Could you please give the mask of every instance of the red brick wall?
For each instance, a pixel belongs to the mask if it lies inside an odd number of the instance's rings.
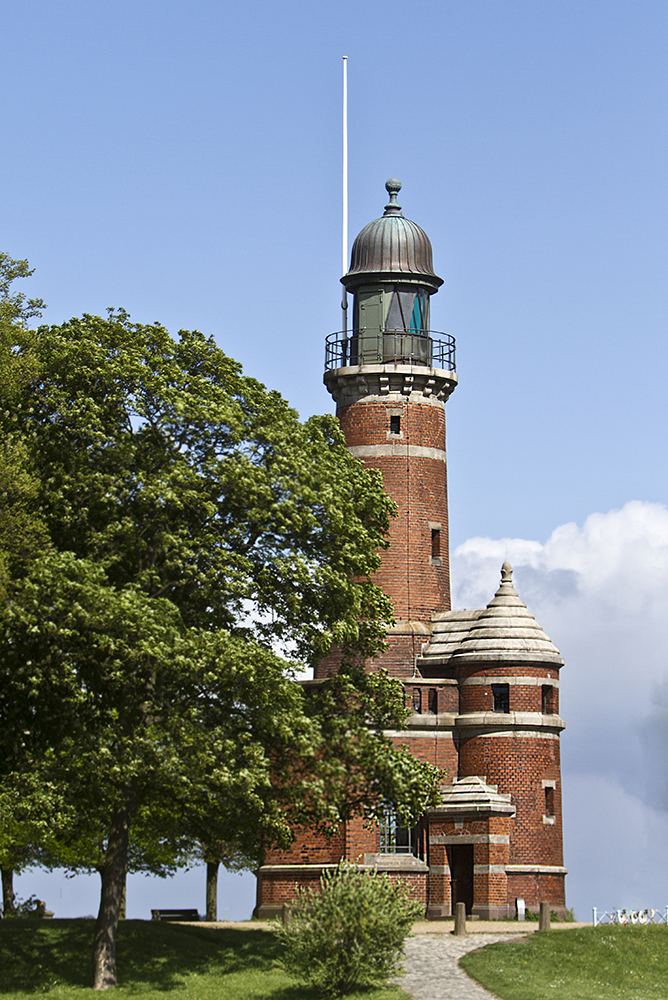
[[[413,694],[416,690],[421,691],[422,712],[417,714],[422,714],[428,717],[429,693],[432,689],[436,691],[437,714],[449,714],[456,715],[459,711],[459,691],[456,682],[445,683],[436,679],[412,679],[405,682],[406,706],[413,714]]]
[[[523,898],[527,906],[538,907],[541,901],[548,901],[554,907],[565,907],[565,875],[557,875],[541,873],[515,873],[509,872],[507,878],[508,903],[514,908],[517,898]]]
[[[346,846],[346,835],[344,827],[328,838],[323,834],[319,834],[310,829],[295,826],[294,830],[295,838],[290,848],[286,849],[271,848],[266,851],[264,863],[268,865],[289,864],[322,864],[337,863],[345,856]]]
[[[360,864],[364,862],[364,854],[369,853],[377,853],[380,849],[380,828],[375,824],[367,822],[361,817],[356,817],[346,823],[345,828],[345,857],[349,862]]]
[[[445,460],[404,455],[363,458],[367,466],[380,469],[388,493],[397,504],[398,516],[391,521],[391,548],[383,553],[383,563],[374,580],[393,600],[396,619],[428,621],[431,611],[450,610],[448,543],[447,476]],[[445,410],[443,404],[427,403],[418,395],[405,398],[402,404],[401,438],[387,436],[390,425],[388,410],[395,412],[399,408],[396,401],[371,397],[337,409],[337,414],[349,446],[394,444],[423,446],[445,450]],[[441,564],[436,566],[431,559],[431,522],[441,524]]]
[[[504,678],[533,677],[537,679],[537,684],[509,684],[510,712],[542,712],[542,680],[548,681],[559,677],[556,669],[532,665],[507,667],[502,664],[495,666],[475,669],[469,668],[462,672],[462,679],[473,677],[485,681],[485,684],[461,684],[460,711],[464,713],[493,711],[493,700],[492,683],[503,683]],[[558,714],[558,687],[551,687],[553,691],[552,700],[553,713]]]
[[[426,734],[422,731],[418,731],[409,735],[403,734],[399,737],[392,738],[395,745],[407,747],[414,757],[445,770],[448,779],[451,780],[457,776],[458,764],[458,759],[452,733],[447,731],[436,731]]]
[[[511,800],[517,811],[511,834],[510,864],[563,865],[563,855],[561,809],[560,752],[559,739],[512,733],[504,736],[473,736],[460,738],[459,776],[484,775],[489,784],[497,785],[500,792],[511,794]],[[545,805],[545,793],[542,783],[543,779],[555,781],[554,804],[555,810],[554,823],[544,823]]]
[[[289,870],[275,871],[261,871],[258,881],[258,906],[281,906],[294,900],[301,888],[319,888],[322,871],[317,869],[306,871],[302,869],[295,869],[294,873]],[[408,891],[409,895],[416,899],[425,906],[427,901],[427,873],[412,873],[386,872],[392,883],[400,882]]]
[[[387,639],[387,648],[377,656],[365,662],[365,668],[368,672],[386,668],[391,677],[412,677],[414,670],[414,666],[416,659],[421,653],[422,646],[428,638],[427,634],[417,635],[410,634],[402,635],[391,634]],[[321,660],[314,669],[314,678],[324,678],[339,669],[341,655],[338,650],[333,650],[329,655]]]

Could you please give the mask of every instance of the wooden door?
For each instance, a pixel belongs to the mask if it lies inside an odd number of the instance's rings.
[[[472,912],[474,899],[473,864],[473,845],[448,846],[447,851],[451,876],[452,910],[454,914],[456,902],[465,902],[467,915]]]

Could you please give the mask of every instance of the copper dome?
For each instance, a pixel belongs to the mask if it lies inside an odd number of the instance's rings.
[[[348,290],[352,290],[360,285],[374,280],[387,281],[400,281],[411,284],[420,283],[435,291],[444,281],[434,273],[431,242],[424,230],[415,223],[405,218],[397,201],[397,194],[402,185],[396,178],[390,178],[385,185],[390,197],[383,216],[367,224],[356,237],[352,247],[350,269],[341,280]]]

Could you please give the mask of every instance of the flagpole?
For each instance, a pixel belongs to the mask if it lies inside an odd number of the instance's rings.
[[[342,274],[346,274],[348,267],[348,141],[347,116],[347,56],[343,56],[343,122],[342,145],[343,158],[342,169]],[[344,286],[342,298],[342,316],[343,330],[346,334],[348,329],[347,314],[348,307],[347,296],[347,291]]]

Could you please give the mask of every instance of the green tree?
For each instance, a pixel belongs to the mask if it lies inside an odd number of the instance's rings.
[[[289,842],[291,821],[331,827],[362,809],[378,816],[389,798],[405,816],[419,812],[435,797],[438,772],[394,749],[381,730],[402,724],[405,714],[399,685],[381,676],[366,675],[354,662],[380,648],[392,607],[369,578],[379,563],[392,508],[378,477],[350,456],[335,419],[321,416],[302,424],[280,395],[243,376],[238,365],[198,332],[181,331],[177,342],[159,325],[135,325],[123,311],[104,318],[86,316],[57,327],[41,327],[36,338],[37,374],[10,413],[11,428],[28,443],[27,457],[50,547],[28,575],[14,582],[1,620],[0,733],[25,732],[26,754],[48,763],[77,819],[75,833],[64,824],[57,853],[75,867],[85,863],[89,843],[103,883],[94,947],[94,986],[101,989],[116,983],[115,939],[135,821],[141,841],[175,852],[200,822],[200,843],[243,841],[245,854],[258,855],[263,842]],[[348,651],[348,665],[318,691],[306,692],[293,682],[290,663],[312,664],[334,645]]]
[[[37,505],[37,480],[29,473],[26,440],[12,423],[13,410],[26,386],[34,377],[37,363],[34,348],[34,335],[28,328],[28,321],[41,314],[44,304],[41,299],[30,299],[11,288],[14,282],[33,273],[25,260],[15,260],[5,253],[0,253],[0,604],[5,600],[11,575],[22,575],[47,541]],[[2,910],[6,916],[14,912],[13,874],[41,855],[39,843],[47,829],[42,819],[55,805],[54,785],[36,780],[40,770],[35,761],[26,761],[20,738],[7,748],[0,766],[0,868],[2,883]],[[8,772],[14,775],[8,787],[4,787],[3,778]],[[16,791],[20,771],[23,791],[19,796]]]

